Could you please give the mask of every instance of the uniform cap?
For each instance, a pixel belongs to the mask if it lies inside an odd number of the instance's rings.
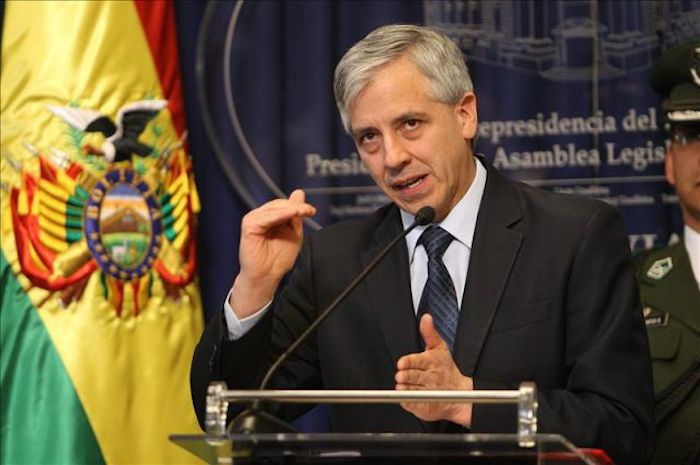
[[[680,45],[668,50],[654,62],[651,72],[651,84],[653,88],[663,99],[661,107],[667,121],[671,123],[688,122],[700,122],[700,38]]]

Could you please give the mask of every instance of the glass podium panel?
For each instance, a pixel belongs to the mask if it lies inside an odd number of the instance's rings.
[[[347,464],[478,464],[501,465],[524,464],[549,465],[599,464],[612,462],[596,461],[594,457],[579,450],[560,435],[536,435],[533,447],[520,447],[516,434],[419,434],[375,433],[322,433],[318,434],[284,433],[280,434],[231,434],[217,441],[208,440],[205,435],[174,435],[169,438],[175,443],[211,464]]]

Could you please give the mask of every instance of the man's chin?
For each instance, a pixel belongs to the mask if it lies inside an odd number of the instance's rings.
[[[410,203],[402,202],[395,200],[394,201],[395,205],[396,205],[403,211],[415,216],[417,213],[424,205],[416,203]]]

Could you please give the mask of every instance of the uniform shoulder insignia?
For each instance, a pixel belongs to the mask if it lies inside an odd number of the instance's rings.
[[[666,257],[655,261],[652,265],[648,270],[646,276],[652,279],[659,280],[666,276],[670,272],[673,267],[673,262],[671,257]]]
[[[668,313],[660,311],[654,308],[646,305],[643,309],[643,315],[646,327],[655,327],[666,326],[668,323]]]

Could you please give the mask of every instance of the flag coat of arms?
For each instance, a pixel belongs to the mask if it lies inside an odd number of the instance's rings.
[[[6,1],[2,32],[0,202],[2,251],[0,255],[1,415],[0,461],[4,464],[67,463],[147,464],[196,462],[197,458],[167,440],[170,433],[199,433],[190,398],[188,378],[191,355],[202,328],[202,311],[196,279],[196,214],[200,209],[186,137],[172,2],[120,1],[20,2]]]

